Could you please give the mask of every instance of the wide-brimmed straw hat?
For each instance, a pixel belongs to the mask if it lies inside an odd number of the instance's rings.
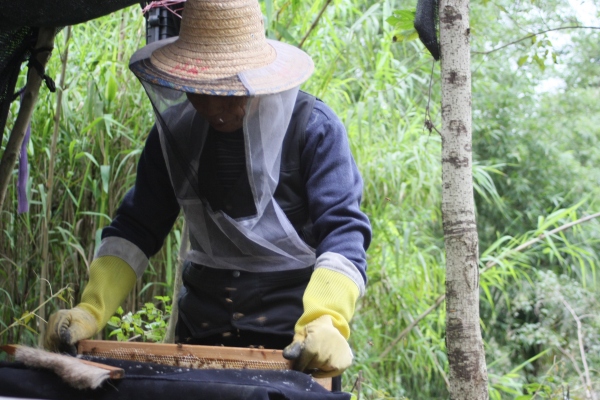
[[[298,86],[309,78],[314,69],[312,59],[303,51],[293,46],[277,41],[266,39],[262,13],[257,0],[187,0],[182,16],[180,36],[152,43],[137,51],[130,60],[130,69],[143,81],[185,92],[228,96],[247,96],[276,93]]]

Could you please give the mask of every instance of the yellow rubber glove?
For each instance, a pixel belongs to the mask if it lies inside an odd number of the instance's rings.
[[[314,377],[329,377],[338,376],[352,364],[353,355],[347,340],[350,334],[349,322],[353,315],[356,302],[359,296],[359,290],[356,284],[348,277],[338,272],[324,268],[317,268],[311,277],[303,297],[304,312],[296,324],[293,342],[285,348],[283,354],[286,359],[295,360],[294,369],[311,373]]]
[[[107,322],[134,286],[136,281],[136,274],[128,264],[120,258],[112,256],[104,256],[94,260],[90,267],[90,277],[82,295],[81,302],[71,310],[61,310],[51,315],[49,319],[44,340],[44,347],[51,351],[76,354],[75,344],[80,340],[90,338],[103,328]]]

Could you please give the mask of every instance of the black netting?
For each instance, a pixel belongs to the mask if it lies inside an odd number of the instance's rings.
[[[414,25],[419,35],[419,38],[429,51],[436,61],[440,59],[440,52],[437,35],[437,29],[436,29],[438,17],[438,0],[418,0],[416,10]]]

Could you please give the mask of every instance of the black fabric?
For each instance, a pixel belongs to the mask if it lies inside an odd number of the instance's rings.
[[[222,270],[201,266],[187,261],[182,275],[184,286],[179,300],[178,341],[182,343],[200,343],[194,340],[216,335],[223,335],[223,343],[209,343],[213,345],[244,346],[253,345],[268,348],[280,348],[292,342],[295,324],[303,312],[302,298],[313,271],[312,267],[298,270],[263,273],[252,273],[244,271]],[[241,342],[247,338],[236,339],[240,331],[257,332],[276,336],[270,339],[266,335],[260,343]],[[230,340],[241,340],[237,344]]]
[[[164,399],[191,400],[203,399],[218,400],[318,400],[335,400],[350,399],[350,393],[329,392],[318,384],[308,375],[294,371],[208,369],[204,370],[196,370],[145,363],[101,358],[85,357],[92,360],[120,367],[126,371],[123,379],[106,382],[99,388],[94,390],[78,390],[69,386],[50,371],[30,369],[19,363],[0,362],[0,396],[22,397],[40,399],[80,400],[84,399],[95,400],[160,400]]]
[[[109,14],[123,8],[140,3],[140,0],[104,0],[100,1],[78,0],[54,0],[50,1],[28,0],[2,0],[0,11],[0,26],[7,28],[18,28],[26,26],[33,27],[57,27],[77,24],[83,22]]]
[[[242,174],[247,175],[245,172],[245,150],[243,130],[239,129],[238,131],[229,133],[216,133],[216,151],[218,167],[217,172],[218,178],[221,184],[226,190],[231,189]]]
[[[438,0],[418,0],[416,10],[414,25],[419,35],[419,38],[429,51],[436,61],[440,59],[440,51],[437,36],[437,32],[436,28],[438,15]]]
[[[177,342],[180,343],[179,338],[184,338],[181,343],[195,345],[235,347],[264,348],[282,350],[292,342],[292,335],[281,335],[237,329],[226,332],[226,334],[221,333],[199,338],[194,338],[192,334],[184,323],[178,323],[176,332]]]
[[[233,218],[239,218],[251,216],[256,214],[253,196],[245,166],[245,153],[243,137],[243,132],[228,133],[216,132],[211,128],[204,144],[198,170],[199,190],[200,196],[205,197],[208,201],[214,211],[223,211]],[[220,137],[225,135],[237,136],[241,135],[241,162],[235,166],[240,167],[237,171],[230,170],[225,166],[226,171],[238,175],[234,184],[228,187],[232,180],[224,182],[220,175],[220,171],[224,166],[218,149]]]

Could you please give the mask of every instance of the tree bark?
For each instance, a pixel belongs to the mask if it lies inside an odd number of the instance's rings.
[[[446,280],[446,342],[450,371],[450,398],[454,400],[465,399],[473,400],[488,399],[487,374],[483,344],[479,322],[479,282],[478,259],[478,237],[474,209],[471,143],[471,83],[470,58],[469,0],[439,0],[440,39],[442,70],[442,211],[447,263]]]

